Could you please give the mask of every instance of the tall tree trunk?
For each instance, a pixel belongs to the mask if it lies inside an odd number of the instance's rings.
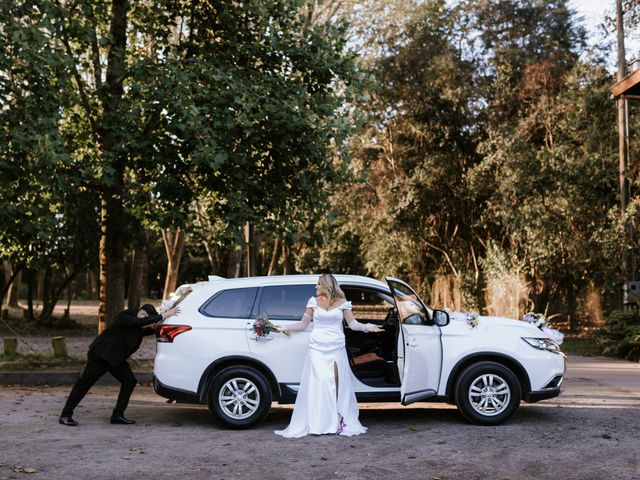
[[[88,277],[87,282],[88,280],[88,286],[89,298],[93,300],[94,299],[99,299],[99,286],[98,277],[94,269],[90,269],[87,273]]]
[[[5,286],[6,282],[8,282],[9,278],[11,275],[13,270],[10,262],[6,260],[2,260],[0,267],[2,271],[1,277],[0,280],[0,285]]]
[[[4,298],[9,286],[7,282],[9,277],[11,273],[11,269],[8,262],[5,259],[0,262],[0,306],[4,304]]]
[[[272,255],[267,274],[269,276],[274,275],[276,270],[280,247],[280,241],[279,237],[276,237],[274,241],[274,246]]]
[[[102,193],[101,204],[100,279],[100,301],[98,330],[102,331],[106,326],[106,320],[114,317],[124,306],[125,255],[123,234],[124,230],[124,209],[123,205],[124,181],[124,154],[118,151],[121,147],[118,116],[123,95],[123,82],[126,72],[126,37],[128,4],[128,0],[112,0],[109,47],[107,57],[106,87],[102,96],[103,114],[99,134],[104,162],[112,168],[110,187],[105,188]]]
[[[140,306],[142,296],[144,295],[145,287],[144,279],[148,261],[148,256],[146,242],[140,242],[133,251],[131,265],[128,294],[128,307],[132,308]]]
[[[245,242],[246,246],[246,275],[249,277],[256,276],[257,273],[256,238],[254,227],[251,223],[247,222],[244,229]]]
[[[227,278],[238,278],[240,275],[242,260],[242,251],[235,249],[229,252],[229,258],[227,274]]]
[[[217,275],[220,268],[220,263],[219,259],[218,250],[216,246],[211,244],[206,241],[202,241],[205,248],[209,262],[211,270],[211,275]]]
[[[291,257],[290,259],[291,253],[290,246],[286,240],[282,242],[283,250],[282,248],[283,254],[283,274],[288,276],[291,272]]]
[[[41,298],[42,302],[42,309],[39,316],[41,318],[50,318],[53,312],[54,304],[52,304],[53,289],[54,273],[51,268],[47,267],[44,271],[44,274],[42,284]]]
[[[116,195],[106,192],[102,201],[102,208],[100,252],[100,290],[99,329],[100,333],[106,326],[106,322],[117,315],[123,308],[125,295],[124,282],[125,277],[124,242],[122,235],[124,219],[124,211],[121,198],[122,188],[120,185],[120,195]]]
[[[34,292],[37,299],[42,299],[44,295],[45,283],[46,269],[44,270],[38,270],[36,274],[36,288]]]
[[[27,293],[27,318],[32,319],[34,318],[34,304],[33,300],[34,296],[34,292],[36,288],[37,276],[37,272],[32,269],[28,269],[25,273],[25,277],[27,278],[27,284],[28,288]]]
[[[52,317],[56,305],[67,287],[69,287],[76,274],[75,270],[68,274],[63,271],[61,276],[49,268],[45,270],[43,296],[42,300],[43,304],[42,310],[39,318],[48,319]],[[56,287],[56,279],[61,279],[61,283]]]
[[[5,297],[10,295],[10,290],[15,281],[18,274],[21,274],[22,268],[21,266],[10,268],[8,262],[3,262],[3,272],[1,276],[2,280],[0,291],[0,306],[3,305]]]
[[[18,308],[19,306],[18,302],[22,281],[22,272],[20,268],[15,274],[12,282],[9,286],[7,293],[7,306],[14,308]]]
[[[143,247],[137,247],[133,249],[132,255],[127,296],[127,304],[128,308],[133,308],[140,305],[141,293],[141,280],[143,272],[145,252],[144,252]]]
[[[169,228],[163,228],[162,233],[168,262],[167,267],[167,271],[163,295],[163,299],[168,298],[170,294],[176,290],[177,285],[179,268],[182,254],[184,249],[184,232],[178,227],[174,232]]]
[[[578,332],[579,328],[578,319],[576,313],[576,298],[574,286],[568,281],[566,286],[567,300],[567,306],[568,312],[569,328],[571,332]]]

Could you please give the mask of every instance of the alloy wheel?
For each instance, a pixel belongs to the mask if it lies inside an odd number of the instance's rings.
[[[234,419],[245,419],[251,416],[258,410],[260,403],[260,392],[256,385],[248,379],[244,378],[232,378],[225,383],[219,391],[218,400],[219,405],[224,414]]]
[[[500,376],[493,373],[486,373],[479,376],[472,381],[468,391],[468,399],[472,408],[478,413],[484,416],[492,416],[499,415],[510,404],[511,390],[506,380]]]

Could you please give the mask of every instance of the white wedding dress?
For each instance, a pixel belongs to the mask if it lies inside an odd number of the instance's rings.
[[[353,308],[348,301],[331,310],[325,310],[317,305],[316,298],[312,297],[306,306],[314,310],[308,353],[305,362],[294,408],[289,426],[284,430],[275,431],[276,434],[289,438],[301,437],[310,434],[334,434],[346,436],[358,435],[367,431],[359,422],[357,402],[353,387],[353,377],[347,357],[343,327],[343,310]],[[337,384],[334,368],[334,364],[337,368]]]

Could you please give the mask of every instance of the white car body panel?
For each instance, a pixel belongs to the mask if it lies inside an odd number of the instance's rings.
[[[565,366],[564,356],[554,353],[538,350],[527,344],[521,337],[533,337],[540,338],[546,336],[538,329],[525,322],[497,317],[480,316],[478,325],[473,327],[465,321],[454,317],[449,325],[443,329],[443,350],[447,352],[444,357],[442,377],[438,391],[440,395],[444,394],[447,382],[451,371],[461,359],[474,355],[490,353],[500,355],[517,360],[527,372],[531,386],[532,391],[539,390],[557,375],[563,375]]]
[[[401,381],[401,403],[406,404],[436,395],[438,388],[442,364],[440,332],[440,328],[436,326],[418,325],[402,325],[398,341],[398,368]]]
[[[269,371],[279,386],[286,385],[295,393],[302,373],[311,325],[305,332],[295,332],[289,337],[277,332],[259,340],[251,329],[255,318],[228,318],[207,316],[198,310],[216,293],[229,289],[283,285],[316,285],[317,274],[229,279],[214,278],[210,281],[189,285],[191,292],[180,303],[181,313],[168,319],[165,324],[190,326],[191,330],[178,334],[171,343],[158,342],[153,375],[164,388],[203,397],[202,387],[213,364],[226,359],[247,359],[257,362]],[[402,335],[398,338],[397,365],[401,386],[373,386],[365,384],[353,375],[353,382],[356,393],[397,393],[405,404],[432,396],[446,398],[451,392],[452,374],[460,363],[475,356],[507,359],[521,366],[529,383],[528,391],[541,392],[553,378],[564,375],[565,365],[564,355],[536,349],[525,342],[522,337],[546,337],[540,330],[525,322],[493,317],[479,317],[479,324],[473,328],[461,315],[455,315],[445,327],[419,324],[401,324]],[[390,295],[389,287],[385,283],[366,277],[347,275],[335,275],[340,284],[372,288]],[[279,325],[295,324],[299,320],[272,320]]]

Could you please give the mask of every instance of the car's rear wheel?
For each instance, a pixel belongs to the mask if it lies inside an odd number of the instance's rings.
[[[500,364],[486,361],[469,366],[460,376],[455,387],[456,403],[463,416],[470,422],[482,425],[497,425],[509,419],[515,412],[520,404],[521,396],[521,387],[516,375],[508,368]]]
[[[214,417],[230,428],[239,429],[251,428],[264,420],[269,412],[272,400],[271,393],[268,382],[262,373],[250,367],[230,367],[221,371],[214,379],[209,390],[208,399],[209,410]]]

